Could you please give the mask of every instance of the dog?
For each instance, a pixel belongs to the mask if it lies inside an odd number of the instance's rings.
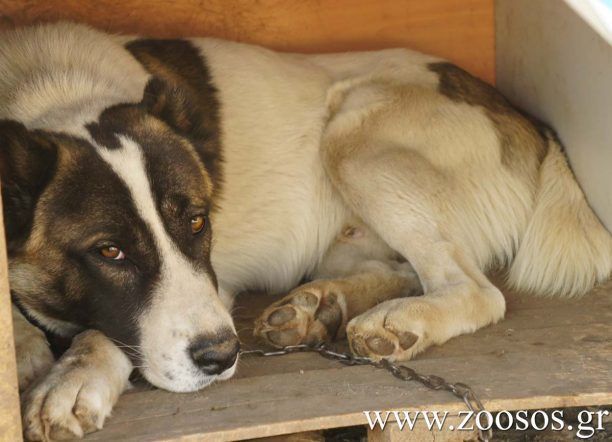
[[[445,60],[405,49],[325,55],[281,54],[259,47],[209,38],[155,40],[141,37],[109,35],[79,24],[56,23],[8,31],[0,39],[0,168],[20,387],[22,391],[24,434],[28,440],[72,439],[101,428],[136,367],[153,386],[185,393],[231,377],[238,363],[239,343],[230,313],[233,295],[248,288],[287,294],[256,319],[255,333],[272,346],[328,341],[346,336],[353,352],[375,359],[406,360],[432,346],[503,319],[505,307],[504,295],[484,275],[489,268],[506,267],[510,287],[545,296],[579,296],[609,277],[612,269],[612,238],[590,208],[551,129],[510,105],[495,89]],[[72,339],[69,349],[55,362],[44,333]]]

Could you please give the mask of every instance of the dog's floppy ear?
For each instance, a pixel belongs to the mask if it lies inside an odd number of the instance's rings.
[[[201,90],[197,90],[187,81],[178,82],[153,77],[146,86],[141,104],[148,113],[166,122],[175,132],[188,138],[196,149],[208,172],[216,182],[220,181],[220,164],[222,157],[219,139],[220,128],[218,113],[219,106],[215,96],[216,91],[211,84],[202,84]]]
[[[180,86],[172,84],[157,77],[153,77],[148,83],[144,91],[142,103],[149,113],[162,120],[179,133],[189,135],[196,131],[200,123],[201,117],[198,107],[198,103],[193,102],[189,96],[189,91]]]
[[[20,123],[8,120],[0,120],[0,173],[4,221],[9,251],[19,246],[26,238],[32,223],[36,202],[53,175],[57,159],[57,149],[54,143],[45,139],[41,135],[30,132]]]

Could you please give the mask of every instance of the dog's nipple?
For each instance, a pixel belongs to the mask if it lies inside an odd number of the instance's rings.
[[[342,231],[342,236],[347,239],[355,239],[360,238],[364,236],[364,230],[354,226],[348,226],[344,227]]]

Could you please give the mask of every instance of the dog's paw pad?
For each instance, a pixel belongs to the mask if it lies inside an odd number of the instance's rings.
[[[365,332],[351,328],[347,333],[352,351],[358,355],[368,357],[375,360],[385,359],[396,360],[405,360],[410,358],[413,354],[412,350],[420,339],[416,334],[409,332],[401,332],[396,335],[388,330],[384,330],[379,336],[375,331],[369,330]]]
[[[332,292],[325,283],[318,286],[310,286],[303,289],[298,289],[284,298],[268,307],[256,321],[254,334],[273,346],[280,347],[301,344],[315,344],[333,339],[338,332],[343,322],[343,310],[338,293]]]
[[[272,330],[267,332],[265,336],[267,341],[271,344],[275,346],[282,347],[290,345],[295,345],[301,343],[304,337],[296,330]]]
[[[419,336],[413,333],[408,331],[403,332],[398,332],[397,334],[398,342],[400,346],[403,350],[408,350],[414,346],[418,342]]]
[[[373,352],[377,354],[382,356],[386,356],[392,354],[395,350],[395,344],[391,340],[381,337],[375,336],[367,339],[366,342],[367,347]]]
[[[309,292],[299,292],[292,296],[291,296],[289,302],[293,305],[299,306],[307,308],[315,308],[319,304],[320,300],[320,295],[318,296],[313,293]]]
[[[352,351],[358,355],[368,357],[375,360],[388,359],[394,361],[407,360],[428,346],[419,330],[424,330],[422,319],[416,312],[424,308],[419,304],[417,309],[412,309],[411,306],[416,306],[417,301],[411,301],[403,298],[381,304],[350,321],[347,327],[347,335]]]
[[[291,306],[284,306],[272,311],[272,313],[268,316],[267,321],[269,325],[274,326],[278,326],[282,325],[296,317],[296,310]]]

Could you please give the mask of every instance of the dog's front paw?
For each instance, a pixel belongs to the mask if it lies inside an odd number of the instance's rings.
[[[24,433],[26,440],[35,441],[61,440],[79,438],[88,433],[101,429],[121,393],[127,387],[131,365],[126,356],[100,333],[95,331],[87,331],[76,337],[72,346],[51,370],[49,374],[31,387],[22,398]]]
[[[313,344],[334,339],[337,335],[342,333],[346,315],[346,308],[343,294],[331,281],[317,281],[298,288],[284,298],[268,307],[255,322],[255,334],[271,345],[278,347],[301,344]]]
[[[23,391],[34,381],[45,374],[49,371],[54,362],[54,358],[47,340],[43,332],[37,329],[33,329],[25,333],[16,335],[16,357],[18,377],[19,390]]]

